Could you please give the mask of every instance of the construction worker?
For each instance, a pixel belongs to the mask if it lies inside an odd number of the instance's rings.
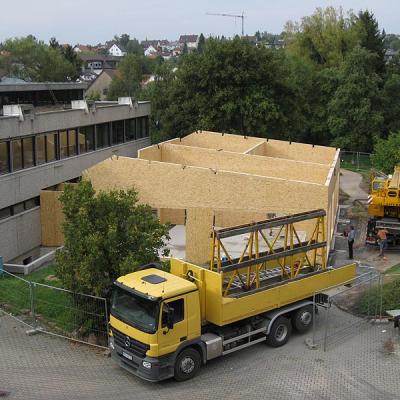
[[[387,238],[388,230],[385,228],[383,228],[379,230],[377,234],[379,246],[380,250],[379,257],[384,257],[384,250],[387,246]]]
[[[349,259],[353,259],[353,246],[355,238],[355,233],[354,226],[351,226],[347,236],[348,242]]]

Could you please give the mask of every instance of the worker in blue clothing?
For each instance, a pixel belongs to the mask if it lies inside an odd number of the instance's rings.
[[[355,238],[355,233],[354,226],[351,226],[347,237],[348,243],[349,259],[353,259],[353,246]]]

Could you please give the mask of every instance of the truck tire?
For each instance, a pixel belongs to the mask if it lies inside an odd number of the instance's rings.
[[[278,347],[283,345],[287,343],[291,334],[292,328],[291,324],[289,319],[282,316],[279,316],[274,322],[270,330],[269,334],[267,338],[267,344],[273,347]]]
[[[177,357],[175,363],[174,372],[174,376],[175,380],[180,381],[184,381],[193,378],[197,373],[200,368],[201,364],[201,358],[199,352],[192,348],[187,348],[182,351]]]
[[[305,331],[309,330],[312,325],[313,319],[313,306],[311,305],[307,305],[295,311],[291,318],[293,327],[297,332],[302,333],[307,332]]]

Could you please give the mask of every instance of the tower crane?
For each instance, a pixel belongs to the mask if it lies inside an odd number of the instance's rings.
[[[244,35],[244,20],[245,16],[243,11],[241,15],[237,15],[224,13],[207,13],[207,15],[220,16],[227,17],[240,18],[241,20],[241,32],[243,37]]]

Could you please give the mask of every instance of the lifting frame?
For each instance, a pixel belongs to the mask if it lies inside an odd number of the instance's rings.
[[[291,280],[326,269],[326,256],[325,209],[311,211],[222,229],[212,228],[212,253],[210,261],[210,270],[224,274],[224,296],[231,295],[238,291],[252,292],[272,283]],[[249,233],[248,239],[239,258],[232,258],[221,239]],[[301,241],[294,224],[308,220],[315,220],[315,224],[309,239],[305,241]],[[275,228],[275,234],[268,239],[265,230]],[[267,251],[260,252],[260,245],[263,241],[267,247]],[[279,238],[283,238],[283,245],[276,246]]]

